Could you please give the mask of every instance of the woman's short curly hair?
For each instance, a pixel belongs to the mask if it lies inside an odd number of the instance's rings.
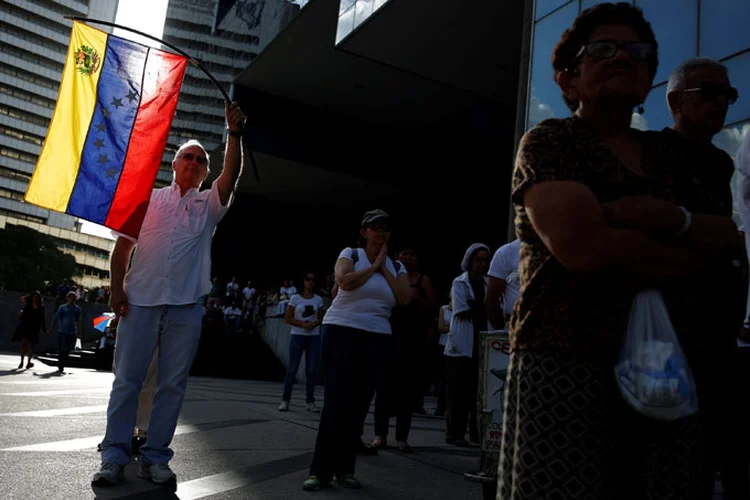
[[[640,8],[624,2],[598,4],[582,12],[574,22],[572,27],[564,31],[560,39],[553,50],[552,57],[552,64],[554,71],[554,78],[557,83],[560,72],[573,70],[575,63],[575,59],[582,46],[587,43],[592,33],[599,27],[605,25],[625,25],[633,29],[638,35],[641,41],[653,44],[654,48],[654,57],[648,61],[650,78],[652,82],[658,66],[658,45],[651,25],[645,18]],[[578,107],[578,102],[562,96],[570,110],[575,111]]]

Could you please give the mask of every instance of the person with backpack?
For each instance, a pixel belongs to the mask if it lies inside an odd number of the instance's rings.
[[[392,309],[398,304],[404,305],[410,302],[412,293],[407,273],[403,266],[387,257],[387,245],[391,235],[391,223],[389,215],[381,209],[365,212],[361,225],[359,248],[344,248],[335,264],[335,275],[339,290],[323,319],[322,340],[322,359],[325,383],[324,402],[310,475],[303,485],[305,491],[317,491],[329,486],[334,477],[340,486],[357,490],[363,486],[354,476],[357,449],[361,440],[362,424],[375,392],[377,374],[383,371],[391,333],[390,317]]]

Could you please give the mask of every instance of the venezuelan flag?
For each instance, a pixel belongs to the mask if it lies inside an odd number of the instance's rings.
[[[155,49],[111,35],[78,22],[74,22],[56,106],[38,162],[25,196],[27,202],[103,225],[121,233],[138,237],[176,108],[187,59],[181,56]]]

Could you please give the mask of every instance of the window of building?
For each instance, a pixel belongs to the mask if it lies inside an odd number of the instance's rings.
[[[164,40],[178,46],[187,51],[199,51],[210,54],[222,56],[241,63],[247,63],[253,58],[254,53],[244,50],[240,50],[221,46],[208,42],[192,39],[188,39],[176,36],[164,36]],[[238,70],[233,67],[207,61],[202,61],[202,65],[210,71],[217,71],[234,72]],[[212,64],[216,66],[209,67]]]
[[[4,44],[0,44],[0,52],[6,53],[28,62],[34,64],[53,70],[62,74],[63,70],[63,64],[53,60],[29,52],[15,46],[3,43]]]
[[[70,28],[64,24],[56,22],[48,18],[37,14],[18,6],[2,2],[0,5],[0,11],[5,12],[14,17],[20,18],[30,22],[37,26],[43,27],[54,31],[67,37],[70,33]],[[80,13],[68,9],[57,3],[46,0],[35,0],[34,3],[40,7],[57,12],[66,11],[63,15],[80,15]]]
[[[553,78],[553,71],[551,63],[551,54],[563,31],[571,26],[578,14],[578,2],[573,2],[535,23],[530,80],[530,97],[528,105],[527,128],[531,128],[542,120],[552,117],[566,117],[570,115],[570,111],[561,96],[561,92]]]
[[[339,9],[339,15],[343,14],[347,10],[354,5],[356,0],[340,0]]]
[[[206,77],[201,72],[202,77],[197,77],[190,75],[186,73],[184,79],[185,86],[183,87],[183,92],[190,90],[184,87],[189,86],[200,88],[206,88],[215,89],[214,84]],[[219,82],[224,88],[228,88],[232,82]],[[188,69],[192,69],[192,67],[188,67]]]
[[[51,0],[34,0],[33,4],[51,11],[59,13],[62,15],[80,16],[82,14],[80,12],[69,8],[65,6],[58,2]],[[66,36],[70,34],[70,29],[68,28]],[[5,5],[2,7],[5,8]]]
[[[43,218],[34,216],[28,214],[2,209],[0,207],[0,215],[3,215],[30,222],[34,222],[42,224],[46,221]]]
[[[177,118],[184,120],[190,120],[202,123],[222,126],[225,122],[226,118],[223,116],[216,116],[201,112],[197,112],[179,111]]]
[[[51,109],[54,109],[55,101],[13,86],[4,84],[5,83],[0,82],[0,92],[28,102]]]
[[[652,88],[644,104],[644,114],[640,116],[634,114],[634,117],[632,125],[637,128],[644,130],[660,130],[673,124],[673,120],[670,113],[666,99],[666,83]]]
[[[6,135],[23,141],[33,143],[37,145],[41,146],[45,138],[43,137],[10,127],[0,125],[0,134]]]
[[[659,84],[667,81],[671,72],[682,62],[697,55],[698,0],[636,0],[636,5],[642,9],[646,18],[651,24],[657,38],[659,55],[659,63],[653,84]]]
[[[536,0],[535,9],[535,19],[538,20],[545,16],[556,9],[570,2],[572,0]],[[577,4],[578,0],[576,0]]]
[[[223,136],[220,134],[215,134],[208,132],[196,132],[191,130],[179,128],[172,127],[171,132],[172,136],[178,137],[186,141],[190,139],[195,139],[200,141],[211,142],[218,144],[222,143]]]
[[[0,177],[2,177],[20,181],[24,181],[26,182],[30,181],[31,177],[30,175],[23,173],[4,167],[0,167]]]
[[[2,187],[0,187],[0,197],[17,201],[24,201],[24,193],[19,192],[10,190]]]
[[[0,115],[6,115],[20,120],[38,125],[46,128],[49,124],[49,120],[45,118],[11,106],[0,104]]]
[[[750,29],[748,29],[748,20],[750,16],[750,6],[747,0],[702,0],[700,15],[700,55],[716,59],[722,59],[750,47]]]
[[[604,3],[609,1],[611,0],[581,0],[581,11],[585,10],[595,5],[600,3]],[[630,3],[632,2],[627,2]]]
[[[356,8],[356,3],[352,1],[352,4],[344,11],[340,13],[338,20],[336,38],[335,43],[337,44],[350,34],[354,28],[354,19]]]
[[[23,161],[30,163],[36,163],[37,157],[33,155],[17,150],[13,148],[9,148],[4,146],[0,146],[0,156],[4,156],[18,160]]]
[[[224,101],[220,98],[216,98],[212,99],[208,97],[189,94],[185,94],[184,91],[180,97],[180,102],[194,104],[200,104],[208,106],[214,106],[223,108]]]
[[[0,62],[0,72],[18,78],[27,82],[47,88],[56,91],[58,90],[59,83],[53,80],[45,78],[19,68]]]
[[[67,46],[36,33],[30,32],[17,26],[7,23],[3,23],[0,31],[4,31],[9,34],[28,41],[34,44],[56,52],[62,52],[66,50]],[[53,26],[57,24],[43,18],[42,18],[43,22],[40,27],[45,28],[49,28],[50,23]]]
[[[199,34],[211,35],[211,27],[207,25],[203,24],[193,23],[186,21],[174,18],[170,18],[168,17],[165,21],[165,27],[169,27],[189,31],[194,33]]]

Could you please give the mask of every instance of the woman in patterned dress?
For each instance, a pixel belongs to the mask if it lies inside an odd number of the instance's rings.
[[[666,145],[658,133],[644,133],[630,127],[633,110],[644,103],[657,69],[657,44],[652,30],[639,9],[627,3],[598,5],[583,12],[554,48],[552,61],[556,80],[574,116],[567,119],[547,119],[526,133],[520,144],[514,172],[512,197],[516,210],[516,232],[521,241],[520,263],[521,293],[510,322],[512,352],[505,391],[504,419],[498,499],[686,499],[695,497],[701,462],[701,417],[693,416],[670,422],[660,422],[641,416],[624,403],[615,384],[613,367],[627,324],[631,303],[637,291],[693,275],[706,267],[706,261],[690,240],[706,220],[690,216],[677,205],[656,200],[674,201],[671,166],[664,167]],[[649,221],[650,232],[610,226],[607,216],[624,208],[633,197],[661,204]]]

